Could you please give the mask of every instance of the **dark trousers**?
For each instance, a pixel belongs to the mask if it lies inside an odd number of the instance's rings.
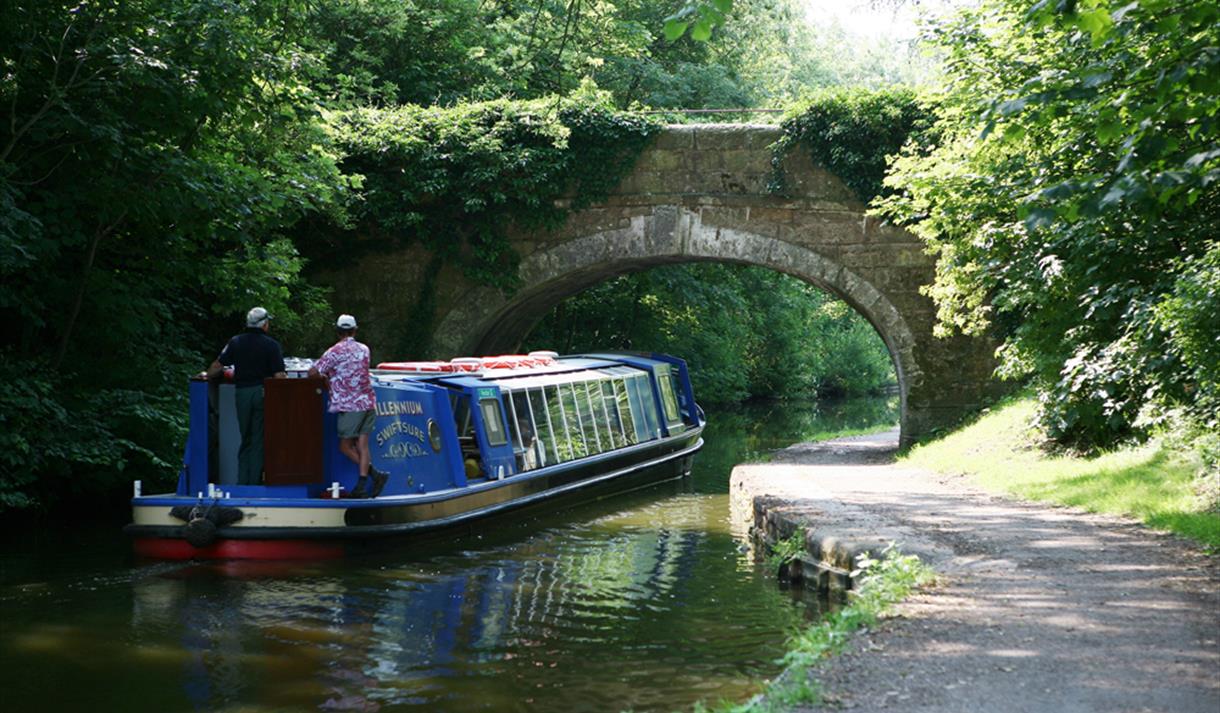
[[[241,435],[241,443],[238,456],[238,483],[244,485],[261,485],[264,456],[264,389],[262,385],[249,387],[238,387],[235,391],[235,403],[239,428]]]

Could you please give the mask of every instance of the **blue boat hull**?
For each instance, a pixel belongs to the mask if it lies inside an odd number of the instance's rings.
[[[557,506],[641,488],[688,475],[694,454],[702,447],[701,426],[673,436],[592,458],[436,493],[393,496],[364,500],[264,500],[252,498],[219,501],[224,507],[242,511],[239,523],[217,529],[212,542],[199,548],[188,541],[186,524],[141,524],[141,517],[124,529],[133,537],[137,555],[159,559],[322,559],[343,557],[353,545],[389,538],[422,536],[475,525],[537,505]],[[143,520],[154,520],[176,506],[198,504],[195,498],[170,496],[142,498],[141,507],[160,511]],[[301,511],[315,514],[301,523]]]

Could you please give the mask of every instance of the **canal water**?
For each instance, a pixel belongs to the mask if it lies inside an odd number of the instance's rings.
[[[248,563],[187,564],[134,562],[118,529],[98,526],[6,543],[0,559],[0,702],[4,710],[241,711],[689,711],[697,701],[743,700],[757,691],[757,683],[776,674],[787,634],[817,617],[826,605],[800,590],[785,590],[746,554],[743,536],[728,522],[728,478],[733,465],[797,441],[896,422],[895,398],[833,403],[774,403],[710,412],[705,444],[688,479],[551,513],[424,548],[402,545],[340,562],[320,564]]]

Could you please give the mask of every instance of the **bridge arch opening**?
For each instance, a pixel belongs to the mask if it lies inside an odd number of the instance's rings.
[[[764,235],[721,227],[702,229],[697,211],[674,207],[634,219],[631,226],[590,234],[525,256],[518,271],[524,286],[510,297],[490,288],[478,288],[442,316],[433,341],[433,351],[440,355],[511,353],[517,351],[523,339],[539,321],[560,302],[592,286],[614,277],[663,265],[707,261],[759,266],[795,277],[844,301],[872,325],[890,355],[898,385],[901,440],[909,441],[909,412],[907,399],[911,384],[921,377],[914,353],[915,339],[903,316],[881,291],[840,264],[808,248]]]

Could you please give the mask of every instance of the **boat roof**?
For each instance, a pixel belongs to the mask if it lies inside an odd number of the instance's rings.
[[[379,368],[370,370],[374,380],[381,383],[422,382],[462,388],[476,387],[493,383],[506,387],[526,387],[570,381],[585,380],[576,376],[576,372],[590,372],[589,378],[600,378],[606,374],[603,370],[625,367],[634,368],[628,361],[621,360],[614,354],[559,356],[546,365],[517,366],[510,368],[482,368],[477,371],[430,373],[421,373]],[[658,365],[666,362],[650,358],[646,355],[622,354],[633,362],[642,361]],[[567,375],[562,378],[555,378],[560,375]]]

